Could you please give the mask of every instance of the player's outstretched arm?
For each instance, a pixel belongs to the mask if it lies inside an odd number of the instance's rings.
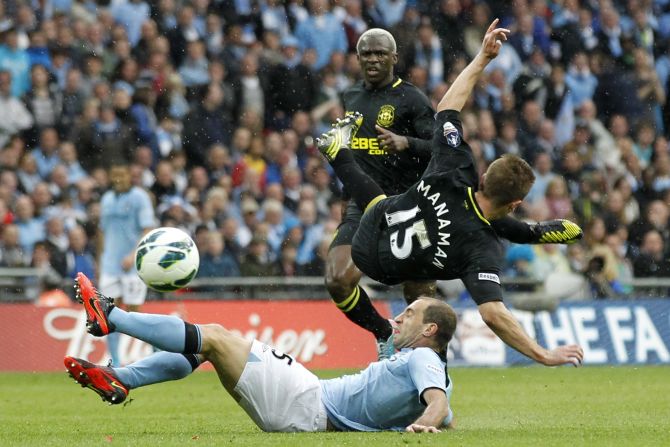
[[[451,110],[460,111],[469,97],[484,69],[492,59],[498,55],[503,41],[507,41],[507,35],[511,32],[507,29],[503,28],[495,28],[500,19],[495,19],[491,24],[488,29],[483,40],[482,46],[479,52],[466,68],[460,73],[438,105],[437,112],[444,110]]]
[[[484,321],[493,331],[500,338],[508,345],[535,361],[546,366],[556,366],[566,364],[572,364],[577,367],[581,365],[583,358],[583,349],[577,345],[568,345],[549,350],[539,345],[525,333],[522,327],[506,307],[502,301],[486,302],[478,306],[481,315]]]
[[[444,420],[449,415],[449,404],[447,396],[444,390],[436,388],[429,388],[424,391],[422,396],[427,405],[422,415],[413,423],[406,427],[406,432],[424,432],[437,433],[441,431],[437,427],[441,426]]]
[[[583,238],[583,230],[575,223],[565,219],[557,219],[530,224],[516,219],[510,216],[505,217],[491,221],[491,225],[498,236],[518,244],[571,244]]]

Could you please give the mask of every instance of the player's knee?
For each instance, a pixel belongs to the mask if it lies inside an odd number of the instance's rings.
[[[201,352],[206,355],[223,348],[233,334],[223,326],[219,324],[207,324],[205,325],[199,325],[202,340]]]

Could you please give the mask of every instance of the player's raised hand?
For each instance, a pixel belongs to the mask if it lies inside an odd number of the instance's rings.
[[[495,58],[499,53],[503,41],[507,41],[510,30],[505,28],[496,28],[496,27],[500,20],[496,18],[491,24],[487,30],[484,38],[480,52],[483,56],[490,60]]]
[[[409,148],[409,143],[407,137],[396,134],[378,125],[374,125],[378,134],[378,139],[380,148],[386,151],[391,152],[400,152],[405,150]]]
[[[548,351],[548,354],[542,363],[547,366],[557,366],[565,364],[571,364],[577,367],[582,365],[584,353],[580,345],[566,345],[564,346],[560,346],[552,350]]]
[[[406,427],[405,431],[407,432],[416,433],[439,433],[442,431],[433,426],[426,426],[418,424],[410,424],[410,425]]]

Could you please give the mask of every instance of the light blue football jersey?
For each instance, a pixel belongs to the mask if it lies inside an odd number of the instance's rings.
[[[124,273],[120,262],[130,253],[134,251],[144,230],[155,226],[155,218],[153,206],[148,193],[140,188],[134,186],[127,192],[119,194],[111,190],[106,192],[101,199],[101,210],[100,227],[104,234],[104,247],[101,259],[100,269],[102,273],[116,276]]]
[[[426,405],[421,399],[422,392],[429,388],[437,388],[443,390],[450,398],[452,389],[451,380],[447,388],[446,365],[432,348],[415,348],[406,348],[388,359],[370,364],[366,369],[355,375],[347,375],[339,378],[321,381],[322,399],[330,420],[340,430],[372,431],[387,430],[403,430],[425,412]],[[451,413],[445,423],[451,419]]]

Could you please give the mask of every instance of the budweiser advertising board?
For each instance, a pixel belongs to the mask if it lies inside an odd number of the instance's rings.
[[[291,355],[309,368],[318,369],[363,367],[377,358],[373,337],[347,320],[331,302],[325,301],[293,301],[271,302],[247,301],[194,301],[147,303],[142,308],[143,312],[175,315],[194,323],[218,323],[248,339],[257,339]],[[0,371],[62,371],[62,360],[65,355],[80,357],[98,363],[107,363],[108,355],[103,339],[88,335],[85,328],[85,314],[80,306],[43,308],[28,304],[0,304]],[[122,361],[126,364],[147,356],[153,352],[153,348],[145,343],[123,335],[120,341]],[[378,302],[377,307],[384,317],[389,315],[388,305]]]

